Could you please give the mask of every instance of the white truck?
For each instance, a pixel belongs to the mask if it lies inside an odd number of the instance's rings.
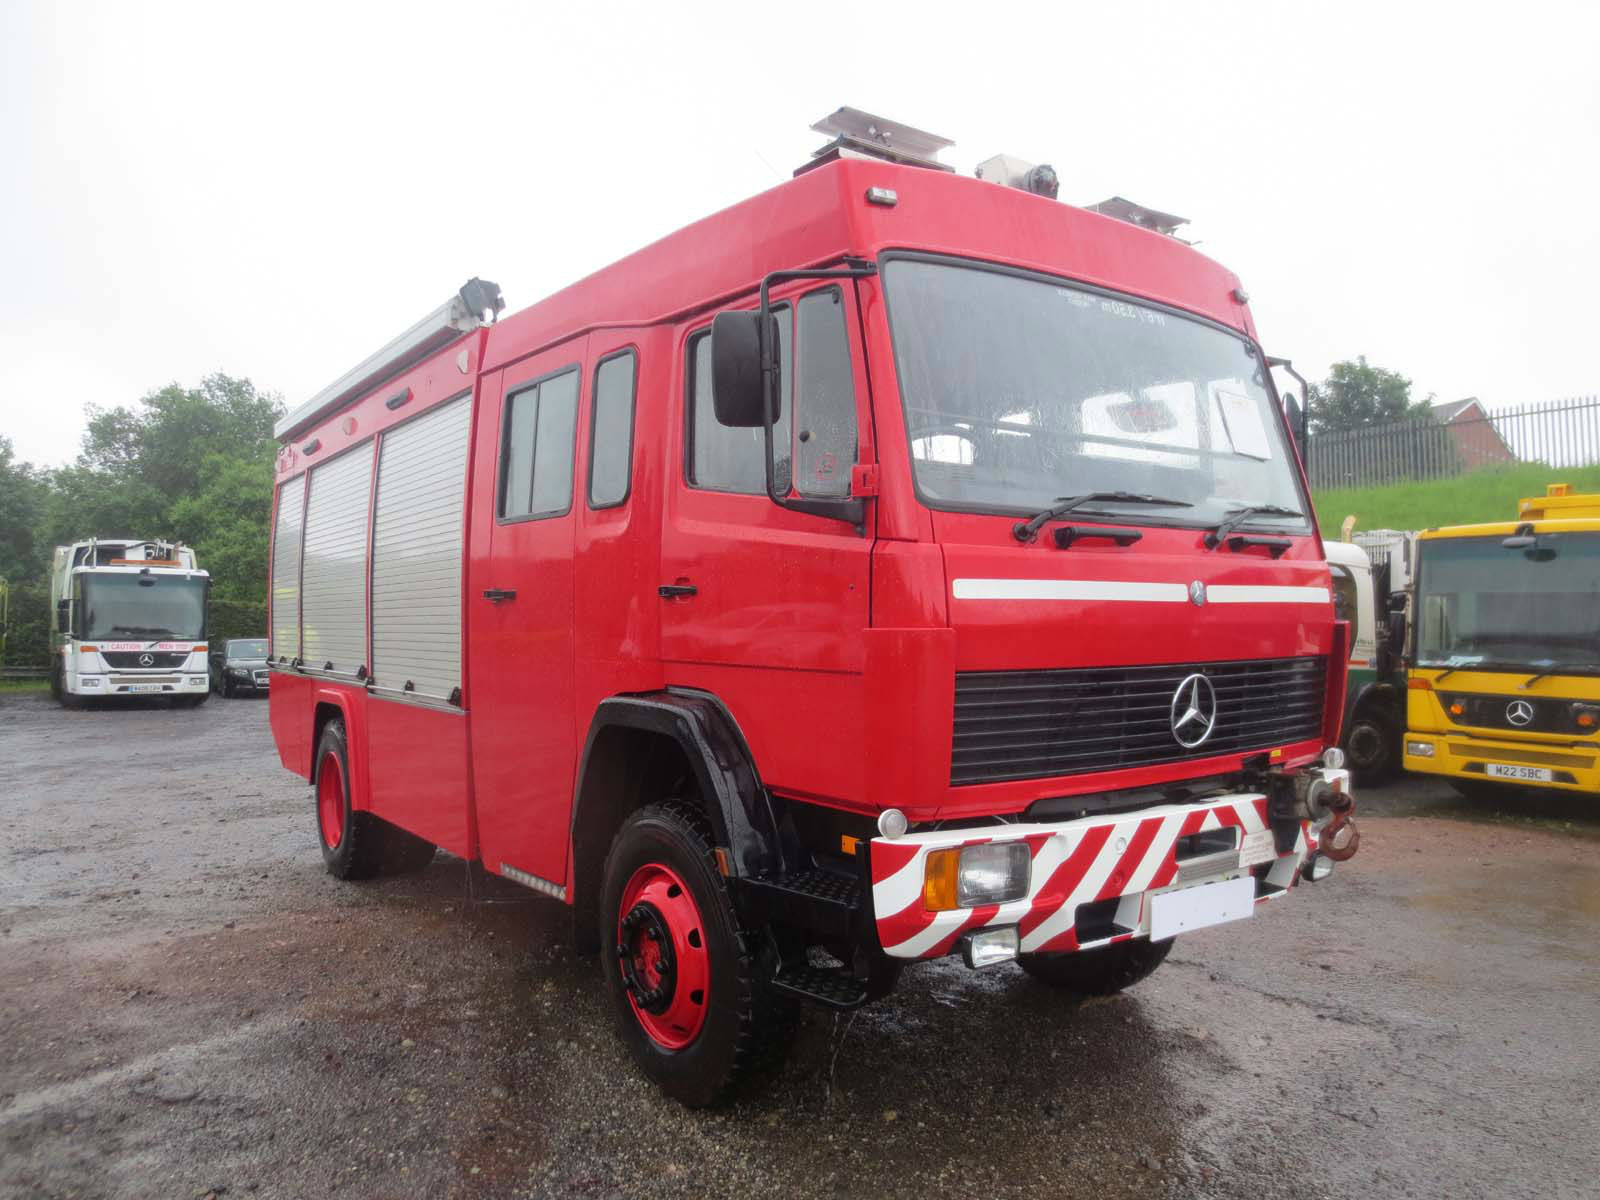
[[[98,538],[55,548],[51,580],[51,690],[58,703],[71,708],[93,698],[125,699],[137,696],[166,696],[176,705],[197,706],[209,697],[206,633],[209,589],[209,574],[198,568],[193,550],[180,544],[156,540]]]

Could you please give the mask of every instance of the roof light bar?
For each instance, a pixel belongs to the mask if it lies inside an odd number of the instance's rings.
[[[498,285],[474,277],[446,302],[366,358],[299,407],[276,422],[274,434],[283,443],[291,440],[316,422],[358,394],[402,372],[462,335],[493,322],[505,305]]]

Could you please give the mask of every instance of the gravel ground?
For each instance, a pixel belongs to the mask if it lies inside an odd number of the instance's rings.
[[[1363,851],[1329,880],[1263,909],[1253,921],[1184,936],[1161,971],[1120,998],[1065,1001],[1008,966],[976,975],[948,962],[908,969],[897,994],[846,1019],[810,1010],[788,1062],[729,1109],[689,1113],[638,1080],[611,1031],[596,966],[570,953],[565,908],[496,882],[470,898],[463,863],[442,857],[418,877],[341,885],[321,871],[308,788],[277,765],[262,701],[216,699],[200,709],[57,710],[43,695],[0,694],[0,1197],[854,1196],[1591,1196],[1600,999],[1599,809],[1540,796],[1469,806],[1440,784],[1413,779],[1363,796]]]

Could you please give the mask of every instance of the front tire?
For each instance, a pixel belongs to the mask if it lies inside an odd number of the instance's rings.
[[[1154,942],[1147,938],[1137,938],[1092,950],[1050,955],[1022,955],[1017,960],[1022,969],[1036,980],[1065,991],[1084,996],[1104,996],[1119,992],[1147,978],[1167,957],[1175,940],[1170,938]]]
[[[61,707],[67,709],[78,709],[83,707],[83,699],[67,690],[64,677],[64,666],[58,662],[52,671],[50,678],[51,695]]]
[[[352,809],[347,735],[342,721],[334,719],[324,726],[314,758],[312,779],[318,837],[327,872],[342,880],[358,880],[422,870],[436,854],[436,846],[369,813]]]
[[[667,1093],[689,1107],[704,1107],[724,1099],[753,1065],[785,1049],[794,1031],[795,1005],[769,993],[760,978],[753,935],[741,927],[726,883],[715,864],[711,837],[703,818],[689,805],[676,801],[648,806],[629,817],[615,837],[605,864],[599,917],[602,963],[619,1033],[642,1071]]]
[[[1396,737],[1393,724],[1383,715],[1369,711],[1356,714],[1346,738],[1346,749],[1355,781],[1363,785],[1377,785],[1394,773],[1396,761]]]

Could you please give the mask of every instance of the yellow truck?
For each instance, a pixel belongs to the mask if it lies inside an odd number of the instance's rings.
[[[1403,761],[1406,770],[1445,776],[1467,795],[1493,795],[1515,785],[1594,793],[1600,790],[1600,494],[1573,494],[1568,484],[1554,484],[1543,497],[1521,500],[1516,521],[1431,529],[1418,535],[1408,648],[1407,715]]]

